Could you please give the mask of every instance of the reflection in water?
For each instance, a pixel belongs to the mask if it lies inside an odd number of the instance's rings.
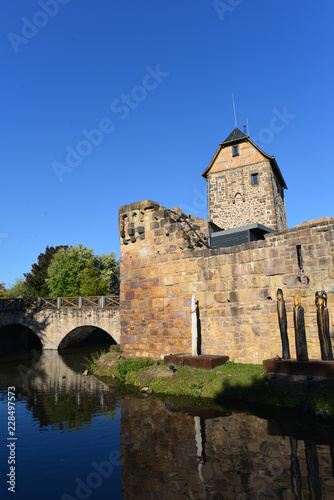
[[[302,498],[301,495],[301,477],[298,458],[297,454],[298,442],[296,438],[290,437],[291,457],[291,469],[290,467],[291,475],[292,489],[293,493],[298,500]]]
[[[14,380],[17,387],[23,390],[32,387],[42,392],[47,392],[51,390],[57,393],[69,393],[81,391],[90,393],[94,392],[109,391],[109,387],[94,377],[81,377],[84,370],[84,360],[93,349],[88,350],[76,349],[60,355],[57,350],[32,351],[32,353],[24,353],[18,358],[16,364],[8,363],[0,363],[0,379],[3,385],[13,385]]]
[[[56,350],[34,351],[30,353],[21,353],[15,364],[2,362],[0,366],[0,378],[2,387],[15,386],[17,393],[21,393],[26,399],[27,408],[32,412],[33,418],[39,421],[41,427],[58,424],[59,429],[81,427],[90,424],[93,415],[99,410],[111,411],[111,415],[116,413],[116,397],[107,385],[92,376],[82,376],[84,358],[93,350],[73,350],[62,357]]]
[[[312,494],[312,498],[315,498],[316,500],[321,499],[321,484],[319,474],[319,466],[317,448],[315,443],[311,442],[305,441],[305,451],[306,459],[308,474],[308,480],[309,490]]]
[[[17,452],[15,465],[17,477],[15,495],[16,500],[69,500],[83,498],[97,499],[122,498],[121,485],[121,463],[119,458],[120,420],[119,397],[110,387],[91,376],[82,377],[84,356],[89,356],[87,350],[73,351],[67,355],[66,361],[55,351],[49,351],[17,354],[0,358],[0,421],[5,422],[7,417],[7,387],[15,387],[16,396],[15,405]],[[9,471],[6,449],[3,445],[0,450],[0,468],[2,473],[0,484],[0,499],[13,498],[4,479]],[[70,366],[78,366],[77,372]]]
[[[267,421],[252,415],[237,413],[218,416],[211,418],[203,418],[199,409],[197,416],[171,411],[165,403],[151,399],[136,400],[128,398],[122,400],[121,437],[121,454],[123,465],[122,482],[124,499],[146,498],[180,500],[185,498],[196,499],[258,499],[269,498],[278,499],[313,498],[334,499],[334,482],[332,476],[331,450],[328,446],[305,441],[305,445],[297,448],[297,439],[279,435],[269,435],[267,427]],[[138,491],[145,492],[147,496],[141,497]]]
[[[321,465],[319,463],[319,457],[318,450],[320,445],[325,450],[326,460],[332,467],[327,469],[327,473],[334,477],[333,470],[333,445],[334,439],[332,426],[323,425],[317,428],[306,422],[302,424],[299,422],[283,423],[278,420],[268,425],[268,430],[269,434],[278,435],[289,435],[291,454],[291,467],[290,465],[292,490],[295,498],[299,500],[303,498],[302,492],[303,484],[301,469],[306,468],[307,486],[312,498],[317,500],[323,498],[322,494]],[[333,485],[333,481],[328,479],[327,484]],[[300,446],[300,454],[301,460],[299,459],[298,448]]]
[[[4,416],[7,410],[6,391],[8,386],[16,386],[18,429],[21,449],[18,470],[21,486],[15,498],[57,499],[80,498],[85,494],[91,499],[155,500],[248,499],[334,499],[333,465],[334,435],[333,423],[317,424],[299,416],[268,421],[255,415],[179,407],[174,403],[161,401],[153,396],[123,396],[115,394],[114,388],[92,377],[82,377],[82,360],[90,354],[86,351],[74,350],[60,355],[55,351],[34,352],[30,355],[23,353],[13,361],[2,359],[0,366],[0,377],[3,402],[0,408]],[[115,463],[112,473],[104,477],[101,471],[98,483],[86,478],[96,478],[97,470],[106,470],[108,457],[117,450],[121,451],[122,469]],[[38,493],[34,493],[34,483],[38,484]],[[0,484],[0,490],[6,493],[4,484]],[[78,484],[85,486],[77,493]]]
[[[199,478],[203,482],[204,480],[202,470],[205,463],[205,452],[204,448],[205,444],[205,420],[196,415],[194,418],[195,424],[195,437],[197,453],[198,469]]]

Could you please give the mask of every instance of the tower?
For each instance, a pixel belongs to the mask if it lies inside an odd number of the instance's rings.
[[[219,146],[217,151],[209,165],[202,175],[208,182],[207,190],[208,196],[208,219],[214,223],[222,229],[232,229],[250,224],[257,223],[275,230],[282,230],[287,229],[287,222],[284,198],[284,191],[287,187],[281,172],[274,157],[265,153],[245,134],[236,127],[232,132]]]

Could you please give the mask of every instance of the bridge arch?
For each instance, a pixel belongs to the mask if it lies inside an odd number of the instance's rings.
[[[57,309],[27,310],[23,311],[13,310],[4,310],[0,311],[0,327],[6,327],[10,325],[20,325],[33,331],[39,338],[42,345],[43,349],[58,349],[61,343],[61,348],[64,348],[69,342],[73,344],[76,334],[81,333],[84,339],[95,330],[102,330],[111,336],[107,343],[111,344],[120,342],[120,320],[118,307],[106,308],[107,309],[94,307],[90,309],[68,308]],[[67,336],[70,332],[75,332],[68,337]],[[67,337],[66,341],[62,342],[65,337]]]
[[[25,351],[40,350],[43,348],[43,343],[38,335],[31,327],[26,324],[17,322],[18,323],[12,323],[5,325],[0,325],[0,348],[1,352],[21,351]]]
[[[117,343],[110,333],[103,329],[93,325],[85,325],[81,326],[77,326],[65,335],[59,344],[58,349],[59,350],[75,347],[80,347],[97,344],[105,344],[112,345]]]

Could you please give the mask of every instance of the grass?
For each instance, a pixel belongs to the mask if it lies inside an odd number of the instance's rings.
[[[215,403],[225,405],[231,401],[240,406],[255,405],[260,405],[278,408],[296,409],[313,413],[322,410],[327,412],[334,416],[334,380],[304,384],[298,382],[280,385],[268,380],[267,374],[263,372],[263,365],[245,364],[229,362],[212,370],[199,369],[183,366],[176,366],[175,374],[161,361],[155,361],[149,358],[126,358],[120,359],[116,353],[106,353],[96,364],[95,376],[110,376],[138,389],[148,387],[153,393],[158,394],[196,398],[198,400],[210,400]]]
[[[88,374],[92,374],[96,371],[98,364],[98,362],[102,355],[104,355],[108,352],[104,350],[100,350],[93,353],[91,353],[90,358],[84,357],[85,361],[84,365],[83,363],[84,368],[88,369]]]
[[[142,369],[152,365],[156,362],[150,358],[129,358],[120,361],[116,364],[113,372],[116,377],[122,380],[125,381],[130,373],[134,374]]]
[[[145,370],[141,370],[136,373],[129,373],[125,381],[136,386],[147,386],[154,392],[206,398],[217,398],[221,392],[223,382],[227,381],[231,387],[237,384],[246,387],[251,386],[254,380],[260,381],[263,377],[263,373],[262,366],[256,365],[241,365],[229,363],[211,370],[198,369],[184,366],[185,367],[178,366],[174,374],[169,370],[168,366],[162,365],[153,366]]]

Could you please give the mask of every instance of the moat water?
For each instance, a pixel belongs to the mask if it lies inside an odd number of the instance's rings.
[[[0,466],[1,474],[0,499],[13,498],[19,500],[84,500],[145,499],[156,500],[213,499],[334,499],[334,423],[319,419],[308,420],[304,415],[271,415],[258,411],[254,414],[228,409],[205,409],[200,405],[194,409],[188,401],[162,400],[154,396],[119,394],[113,385],[102,382],[93,377],[82,377],[84,358],[90,355],[86,348],[60,355],[55,351],[24,353],[0,358],[0,409],[1,435]],[[15,405],[8,406],[8,397],[15,393]],[[15,495],[9,488],[15,484]]]

